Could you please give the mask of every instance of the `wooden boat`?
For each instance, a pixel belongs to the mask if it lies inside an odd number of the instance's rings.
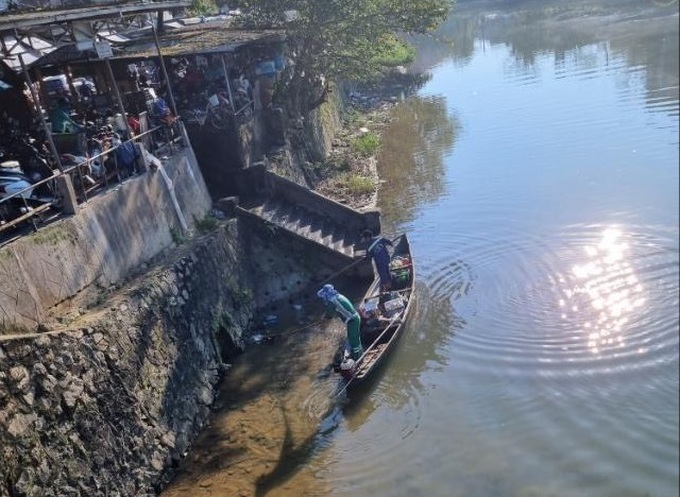
[[[340,371],[346,382],[338,394],[351,386],[357,386],[370,375],[384,360],[387,355],[395,346],[404,329],[414,298],[415,272],[408,239],[405,233],[393,240],[394,245],[390,265],[393,286],[389,292],[380,293],[380,282],[377,275],[358,306],[362,317],[361,332],[364,354],[352,364],[352,360],[346,359],[340,364]]]

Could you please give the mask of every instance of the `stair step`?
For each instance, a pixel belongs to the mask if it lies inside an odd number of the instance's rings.
[[[242,207],[258,217],[314,242],[325,246],[349,257],[354,257],[354,236],[351,240],[343,226],[325,217],[298,205],[273,199],[266,199],[258,203],[256,199]]]

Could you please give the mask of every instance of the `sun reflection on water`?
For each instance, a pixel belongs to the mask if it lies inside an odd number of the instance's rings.
[[[626,258],[629,247],[623,239],[623,234],[619,229],[609,228],[604,231],[598,244],[585,247],[586,262],[572,266],[570,280],[575,280],[573,287],[564,289],[565,298],[559,299],[559,306],[563,309],[562,318],[567,319],[570,313],[582,313],[586,319],[582,322],[582,332],[587,338],[587,346],[592,353],[599,355],[602,351],[625,347],[624,330],[634,311],[644,305],[643,288],[637,277],[631,264]],[[560,282],[566,284],[565,278],[560,278]]]

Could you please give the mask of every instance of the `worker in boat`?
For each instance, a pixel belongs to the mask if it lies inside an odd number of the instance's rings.
[[[380,288],[381,292],[386,292],[390,290],[392,286],[390,267],[390,261],[391,257],[388,246],[393,247],[392,241],[386,238],[380,236],[374,237],[372,231],[367,229],[362,232],[361,239],[362,243],[367,244],[366,255],[367,258],[372,258],[380,280]]]
[[[330,318],[335,314],[342,319],[346,326],[347,338],[352,359],[356,360],[363,355],[363,347],[361,343],[360,332],[361,319],[359,314],[350,301],[336,290],[332,284],[325,284],[317,293],[318,297],[323,300],[326,310],[325,317]]]

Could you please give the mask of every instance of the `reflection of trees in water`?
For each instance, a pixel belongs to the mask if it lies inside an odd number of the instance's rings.
[[[447,151],[451,149],[455,140],[458,123],[448,115],[444,99],[440,97],[433,98],[411,98],[395,108],[392,115],[392,122],[382,137],[382,145],[379,160],[380,177],[387,182],[380,187],[380,206],[386,218],[397,223],[412,220],[417,206],[424,202],[432,202],[439,198],[445,191],[443,157]]]
[[[448,59],[462,64],[471,58],[477,40],[481,41],[482,49],[487,45],[507,45],[517,63],[518,70],[533,71],[537,58],[542,54],[552,54],[558,66],[563,65],[568,56],[583,47],[600,43],[602,52],[592,63],[601,64],[602,59],[622,58],[629,67],[644,67],[646,71],[645,80],[650,107],[657,109],[660,101],[677,101],[678,71],[678,41],[677,4],[665,5],[635,0],[605,0],[577,3],[558,1],[516,0],[503,2],[460,2],[455,5],[449,18],[432,37],[414,39],[419,49],[414,68],[426,70]],[[581,67],[588,62],[581,56],[578,61]],[[637,77],[632,70],[631,77]]]
[[[622,53],[625,57],[629,67],[641,66],[646,68],[645,87],[647,91],[646,99],[650,110],[665,110],[677,116],[678,111],[679,59],[679,37],[677,21],[665,26],[672,28],[663,35],[656,33],[647,32],[638,34],[632,39],[614,39],[611,43],[611,50]],[[671,108],[660,109],[659,104],[663,102],[675,102]]]

